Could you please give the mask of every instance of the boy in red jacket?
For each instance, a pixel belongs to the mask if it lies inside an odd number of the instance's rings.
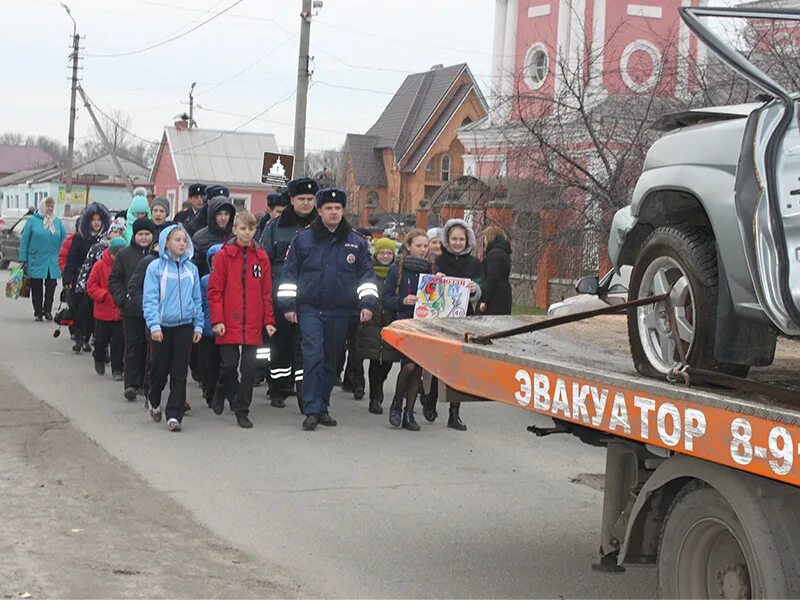
[[[223,413],[225,397],[231,399],[238,425],[243,428],[252,428],[252,423],[248,417],[256,369],[256,351],[263,343],[262,333],[265,329],[270,337],[276,332],[272,301],[272,283],[270,262],[266,252],[253,242],[256,229],[256,219],[251,213],[244,211],[236,214],[233,230],[235,241],[225,244],[214,258],[214,263],[208,286],[208,302],[216,343],[220,348],[221,365],[219,381],[211,406],[215,414],[219,415]],[[237,386],[237,372],[241,360],[241,383]]]
[[[95,321],[95,344],[93,356],[95,364],[95,371],[101,376],[105,374],[105,364],[106,348],[110,344],[111,367],[114,381],[123,381],[124,357],[124,338],[121,312],[114,302],[108,286],[109,275],[115,258],[119,251],[127,245],[126,241],[122,237],[112,240],[109,247],[103,253],[101,259],[93,265],[87,283],[87,293],[94,302],[93,314]]]

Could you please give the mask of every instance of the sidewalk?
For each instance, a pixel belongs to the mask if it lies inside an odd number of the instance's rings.
[[[33,396],[5,370],[0,368],[0,548],[0,598],[80,597],[85,598],[161,597],[180,598],[260,598],[306,596],[311,592],[300,589],[284,574],[264,562],[233,549],[196,522],[176,502],[152,488],[74,428],[65,418]]]

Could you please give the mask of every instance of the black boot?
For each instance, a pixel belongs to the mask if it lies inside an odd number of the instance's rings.
[[[221,390],[217,389],[211,401],[210,407],[215,415],[221,415],[224,411],[225,399],[224,395]]]
[[[447,426],[456,430],[461,431],[467,431],[467,426],[461,421],[459,413],[460,411],[460,403],[450,405],[449,413],[449,417]]]
[[[432,400],[428,394],[422,395],[420,400],[423,408],[423,415],[425,419],[429,422],[435,422],[438,415],[436,409],[436,403]]]
[[[101,376],[105,374],[105,363],[101,361],[95,361],[94,366],[96,373]]]
[[[400,427],[402,422],[402,414],[403,402],[402,398],[394,398],[390,406],[389,419],[390,424],[394,427]]]
[[[320,421],[318,415],[307,415],[302,425],[302,429],[308,431],[312,431],[316,429]]]
[[[375,393],[371,387],[370,392],[369,406],[368,410],[370,413],[379,415],[383,414],[382,404],[382,400],[376,392]]]
[[[80,354],[82,349],[82,343],[78,340],[77,339],[72,347],[72,351],[77,354]]]
[[[270,402],[271,406],[278,408],[285,408],[285,398],[283,395],[276,392],[276,393],[271,395],[271,400]]]
[[[332,417],[331,418],[330,414],[326,411],[319,414],[318,419],[320,424],[327,427],[334,427],[338,424],[336,420]]]
[[[415,419],[414,410],[404,410],[402,418],[402,428],[412,431],[419,431],[420,429],[419,425],[416,423]]]
[[[363,399],[365,394],[365,390],[363,388],[359,387],[355,388],[353,392],[353,396],[355,400],[361,400]]]

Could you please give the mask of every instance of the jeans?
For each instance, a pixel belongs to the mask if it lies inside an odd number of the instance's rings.
[[[302,339],[301,343],[304,369],[303,389],[304,415],[327,413],[336,375],[337,361],[346,340],[350,317],[325,310],[301,309],[298,315]]]

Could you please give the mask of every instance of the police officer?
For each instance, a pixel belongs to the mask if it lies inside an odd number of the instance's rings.
[[[267,195],[267,210],[261,219],[257,227],[255,238],[257,241],[261,239],[264,230],[269,222],[276,218],[281,213],[275,209],[281,203],[282,197],[282,193],[272,192]]]
[[[336,374],[337,357],[345,342],[350,316],[357,313],[362,324],[370,320],[378,302],[378,290],[367,243],[363,236],[355,232],[344,217],[347,195],[341,190],[330,188],[316,192],[316,203],[319,216],[309,227],[297,233],[289,247],[277,295],[280,309],[289,323],[299,323],[304,367],[303,397],[305,418],[302,429],[313,430],[319,425],[336,426],[336,421],[329,415],[329,404]]]
[[[318,185],[315,180],[308,178],[302,178],[289,181],[285,193],[281,195],[279,203],[288,202],[279,217],[268,223],[260,240],[262,246],[269,256],[272,269],[273,283],[273,293],[277,294],[287,251],[296,233],[310,225],[318,216],[315,204]],[[284,408],[286,397],[296,388],[299,408],[303,412],[303,364],[299,333],[295,325],[286,320],[281,310],[276,310],[276,323],[277,331],[270,340],[270,388],[269,393],[272,407]],[[277,295],[274,300],[274,306],[278,306]]]
[[[206,186],[199,183],[194,183],[189,186],[188,193],[188,199],[190,203],[190,207],[175,214],[174,222],[184,225],[192,219],[203,206]]]

